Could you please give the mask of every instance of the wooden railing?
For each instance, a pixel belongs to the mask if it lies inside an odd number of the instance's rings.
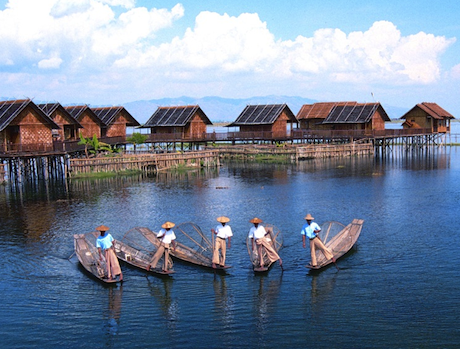
[[[295,129],[285,133],[264,131],[258,132],[216,132],[185,136],[183,133],[161,134],[147,134],[146,144],[152,143],[181,142],[229,142],[234,143],[241,142],[264,141],[299,141],[330,140],[357,140],[365,138],[373,139],[382,138],[392,138],[413,136],[435,134],[429,129],[393,129],[366,131],[367,130],[308,130]],[[31,153],[29,152],[40,153],[52,152],[55,153],[70,153],[80,151],[84,151],[85,146],[76,141],[57,141],[52,143],[30,144],[0,144],[0,154]],[[129,135],[117,137],[105,137],[99,138],[99,141],[112,145],[121,144],[130,144],[127,140],[126,140]]]

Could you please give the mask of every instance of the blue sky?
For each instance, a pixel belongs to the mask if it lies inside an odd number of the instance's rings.
[[[63,104],[117,105],[133,101],[185,96],[195,97],[214,96],[233,98],[274,95],[297,96],[324,101],[352,100],[362,102],[379,101],[384,105],[407,108],[424,101],[437,103],[460,119],[460,1],[367,1],[339,0],[321,1],[203,0],[199,1],[97,0],[0,0],[0,97],[5,98],[32,98],[38,101],[57,101]]]

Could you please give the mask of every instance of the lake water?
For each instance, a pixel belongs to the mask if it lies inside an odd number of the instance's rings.
[[[387,156],[305,161],[296,165],[224,164],[220,169],[176,174],[163,173],[156,177],[126,177],[41,184],[33,187],[0,186],[0,238],[2,279],[0,283],[0,335],[2,348],[357,348],[458,348],[460,344],[459,318],[460,300],[459,254],[460,148],[450,147],[421,152],[405,153],[396,148]],[[174,278],[164,280],[123,266],[125,282],[119,287],[105,287],[84,273],[75,258],[67,259],[73,252],[73,234],[91,231],[101,223],[109,226],[114,237],[119,238],[133,226],[146,226],[156,231],[164,221],[194,222],[207,232],[216,225],[215,217],[228,215],[235,238],[226,258],[233,267],[226,276],[176,262]],[[355,250],[339,261],[340,271],[333,267],[312,275],[304,266],[310,261],[308,249],[302,249],[300,232],[306,213],[311,213],[318,223],[331,220],[347,224],[354,218],[365,219],[364,227]],[[284,247],[280,252],[286,270],[282,273],[277,263],[264,277],[253,274],[246,250],[245,240],[254,215],[278,227],[284,236]]]

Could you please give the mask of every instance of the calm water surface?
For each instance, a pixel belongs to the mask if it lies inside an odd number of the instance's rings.
[[[157,177],[135,177],[61,183],[44,183],[22,188],[0,187],[0,236],[2,280],[0,284],[0,339],[2,348],[292,348],[457,348],[460,344],[459,317],[460,300],[459,253],[460,149],[453,147],[418,153],[403,154],[396,148],[389,156],[305,161],[296,165],[225,164],[218,171],[192,172],[181,174],[162,174]],[[227,275],[221,275],[176,262],[174,278],[164,280],[124,266],[125,284],[115,288],[103,286],[84,273],[75,257],[68,259],[73,251],[73,234],[91,231],[99,224],[108,225],[116,239],[135,226],[146,226],[157,231],[164,221],[194,222],[207,232],[216,225],[215,217],[228,215],[235,235],[227,259],[233,267]],[[320,273],[309,274],[305,266],[309,261],[308,250],[302,248],[300,230],[308,211],[320,222],[333,220],[347,224],[354,218],[365,219],[364,227],[356,249],[339,261],[340,271],[332,267]],[[283,274],[277,265],[265,276],[253,275],[244,240],[255,215],[278,227],[284,235],[284,247],[280,253],[286,266]]]

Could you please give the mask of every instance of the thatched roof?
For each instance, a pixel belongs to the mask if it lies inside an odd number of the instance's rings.
[[[34,103],[29,99],[24,100],[14,100],[4,101],[0,102],[0,131],[3,131],[22,111],[28,107],[32,108],[42,120],[44,124],[49,125],[51,129],[60,129],[60,127],[46,114]]]
[[[242,112],[234,122],[228,125],[230,127],[234,126],[255,125],[269,125],[274,123],[283,112],[285,112],[291,122],[297,122],[297,120],[292,112],[289,107],[285,104],[270,104],[266,105],[247,105]]]
[[[189,123],[193,116],[198,113],[206,125],[212,125],[212,123],[206,115],[198,105],[193,106],[186,106],[164,107],[159,107],[146,123],[142,127],[177,126],[184,126]]]
[[[424,111],[427,115],[435,119],[455,119],[455,117],[435,103],[432,103],[425,102],[418,104],[415,106],[401,117],[400,119],[405,119],[407,115],[411,113],[412,111],[416,109],[420,109]]]
[[[334,107],[326,118],[323,122],[323,124],[340,123],[367,123],[371,121],[374,114],[379,111],[382,116],[384,121],[391,121],[387,114],[383,108],[380,103],[353,103],[355,104],[338,105]]]
[[[58,110],[62,111],[61,112],[61,115],[71,124],[75,125],[79,128],[83,128],[83,126],[74,118],[70,114],[61,104],[56,102],[57,103],[53,103],[39,104],[37,105],[43,112],[51,118],[53,119],[53,113]]]
[[[141,126],[138,122],[124,107],[120,106],[115,106],[113,107],[109,107],[91,108],[91,109],[105,125],[110,126],[118,118],[121,113],[128,121],[127,126]]]

